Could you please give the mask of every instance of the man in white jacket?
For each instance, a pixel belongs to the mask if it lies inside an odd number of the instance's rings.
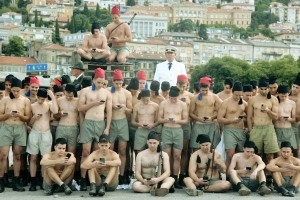
[[[165,49],[165,55],[167,59],[166,61],[158,64],[156,68],[156,71],[154,76],[154,80],[156,80],[160,82],[161,85],[163,81],[166,81],[170,83],[170,86],[176,86],[177,80],[177,76],[180,74],[188,75],[186,73],[185,65],[176,61],[175,59],[176,55],[177,48],[172,46],[166,46]]]

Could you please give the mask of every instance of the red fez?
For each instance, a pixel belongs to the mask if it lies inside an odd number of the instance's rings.
[[[207,85],[210,86],[211,82],[211,78],[207,77],[202,77],[204,78],[200,78],[200,85],[202,83]]]
[[[118,5],[115,5],[111,10],[111,14],[116,14],[120,16],[120,11],[118,7]]]
[[[145,71],[141,70],[137,73],[137,76],[138,80],[146,80],[147,78],[146,79],[146,75]]]
[[[113,80],[113,81],[118,80],[123,80],[122,71],[118,69],[116,69],[115,71],[114,69]]]
[[[182,81],[183,81],[187,83],[189,82],[187,76],[183,74],[181,74],[177,76],[177,82]]]
[[[61,81],[57,79],[55,79],[52,81],[56,84],[54,85],[61,86]]]
[[[94,79],[101,78],[105,78],[105,71],[103,69],[99,68],[98,68],[93,72],[95,73],[94,78]]]
[[[30,77],[30,81],[29,85],[34,84],[38,84],[36,85],[40,86],[40,82],[38,78],[39,77],[34,76],[32,77]]]

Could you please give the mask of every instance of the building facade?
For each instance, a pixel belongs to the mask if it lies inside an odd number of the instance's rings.
[[[25,73],[26,71],[26,64],[33,64],[38,63],[36,59],[27,57],[23,57],[7,56],[0,56],[0,72],[16,72]]]

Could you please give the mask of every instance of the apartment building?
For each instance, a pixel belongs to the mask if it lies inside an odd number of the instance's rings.
[[[134,32],[136,36],[143,37],[153,37],[164,31],[167,31],[168,25],[168,20],[166,16],[161,17],[156,14],[138,14],[130,25],[131,31]],[[121,15],[121,21],[129,22],[132,17],[132,14],[130,14],[126,13]]]
[[[149,6],[173,6],[171,5],[180,3],[180,0],[137,0],[136,3],[137,1],[137,5],[142,6],[144,6],[146,1],[147,2],[151,5]]]
[[[255,5],[251,4],[243,3],[228,3],[223,5],[222,4],[222,8],[231,9],[242,9],[249,10],[253,12],[255,11]]]
[[[273,2],[270,4],[270,8],[271,12],[272,13],[279,17],[279,19],[281,23],[288,22],[294,24],[299,24],[300,22],[300,14],[299,16],[300,10],[300,6],[285,6],[282,4],[277,2]]]
[[[0,18],[0,26],[1,26],[9,24],[13,24],[18,26],[22,24],[22,15],[14,12],[5,12],[7,13],[3,13]]]
[[[27,57],[23,57],[7,56],[0,56],[0,72],[16,72],[25,73],[26,71],[26,64],[33,64],[38,63],[36,59]]]
[[[1,43],[6,44],[8,44],[9,40],[10,37],[15,36],[20,36],[20,27],[12,24],[10,24],[6,25],[0,26],[0,35]]]

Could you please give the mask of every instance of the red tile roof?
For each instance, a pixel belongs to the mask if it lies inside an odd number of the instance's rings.
[[[171,7],[157,6],[142,6],[137,5],[130,7],[133,9],[139,9],[154,10],[169,10],[173,9]]]
[[[21,14],[14,12],[7,12],[2,14],[16,15],[20,15],[21,17]]]
[[[60,50],[73,51],[73,49],[71,48],[67,48],[57,44],[53,44],[46,46],[41,49],[47,49],[45,50],[49,49],[56,50]]]
[[[6,56],[0,56],[0,64],[5,64],[20,65],[24,65],[34,63],[39,63],[33,58],[26,57],[22,57]]]
[[[17,27],[16,25],[12,24],[6,24],[8,25],[0,26],[0,28],[5,29],[9,29]]]

